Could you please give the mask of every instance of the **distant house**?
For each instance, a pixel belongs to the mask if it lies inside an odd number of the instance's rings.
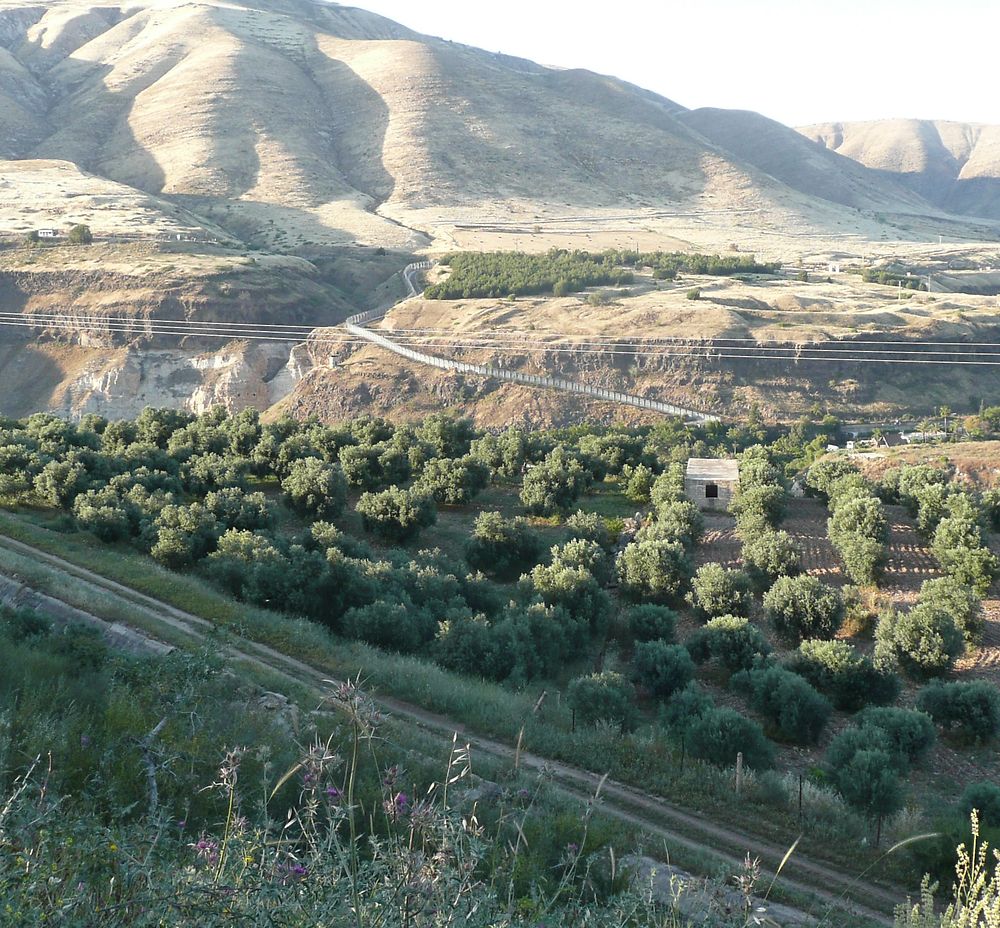
[[[61,237],[61,232],[56,229],[37,229],[37,234],[40,239],[53,239]]]
[[[739,465],[736,460],[691,458],[688,462],[685,480],[685,492],[688,498],[701,508],[716,510],[727,510],[739,485]]]

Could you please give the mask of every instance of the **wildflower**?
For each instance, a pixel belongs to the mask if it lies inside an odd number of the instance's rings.
[[[286,883],[297,880],[301,880],[308,876],[308,868],[299,862],[293,860],[284,864],[281,868],[282,873],[281,878],[283,883]]]
[[[396,821],[407,814],[410,806],[409,797],[404,793],[400,792],[394,797],[386,801],[383,806],[384,810],[391,821]]]
[[[387,769],[383,775],[382,784],[387,789],[392,789],[398,780],[400,771],[398,765],[393,765]]]
[[[80,744],[82,748],[86,748],[90,746],[91,740],[89,736],[85,734],[81,734],[80,739]]]
[[[119,849],[117,844],[112,842],[109,846],[109,849],[111,853],[116,853]]]
[[[341,796],[341,792],[336,786],[328,786],[325,791],[327,798],[334,802],[338,801]]]
[[[530,793],[528,789],[523,788],[517,791],[517,797],[521,800],[528,800],[530,797]]]
[[[198,842],[188,845],[195,850],[197,856],[209,865],[213,866],[218,863],[219,857],[219,847],[216,841],[206,838],[202,838]]]
[[[569,843],[567,846],[567,851],[571,854],[575,854],[579,852],[579,845],[575,843]]]

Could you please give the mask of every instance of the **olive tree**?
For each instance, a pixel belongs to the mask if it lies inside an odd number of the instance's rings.
[[[617,561],[617,571],[623,593],[630,598],[637,600],[645,599],[665,602],[677,599],[691,576],[691,564],[685,548],[680,542],[653,539],[631,542],[620,554]]]
[[[768,618],[777,633],[786,639],[798,642],[806,638],[832,639],[840,627],[844,614],[844,604],[838,590],[807,574],[795,577],[780,577],[764,596],[763,605]]]

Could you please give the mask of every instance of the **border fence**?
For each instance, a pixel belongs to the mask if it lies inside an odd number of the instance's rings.
[[[721,421],[718,416],[632,394],[595,387],[562,378],[528,374],[500,368],[447,359],[406,348],[380,333],[369,329],[364,325],[383,318],[389,310],[381,308],[349,317],[344,324],[347,331],[387,350],[415,362],[445,370],[450,370],[548,389],[583,395],[604,401],[662,413],[702,423]],[[411,299],[419,295],[413,279],[418,272],[432,267],[432,262],[426,261],[409,265],[401,272]]]

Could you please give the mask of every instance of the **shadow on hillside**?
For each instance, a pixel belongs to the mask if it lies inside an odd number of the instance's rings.
[[[13,334],[8,330],[0,330],[0,415],[16,418],[51,408],[55,389],[65,378],[64,372],[52,357],[40,350],[19,334]]]

